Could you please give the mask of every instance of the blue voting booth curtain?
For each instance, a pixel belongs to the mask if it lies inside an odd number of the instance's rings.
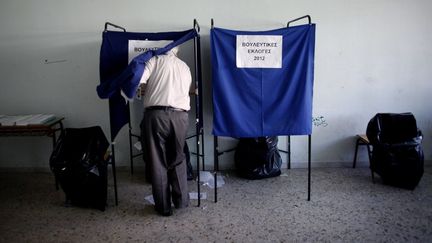
[[[113,140],[122,127],[129,122],[130,117],[128,105],[120,93],[121,89],[128,98],[133,98],[135,94],[145,67],[145,62],[149,60],[153,56],[165,53],[174,47],[179,45],[193,38],[199,36],[194,28],[186,31],[176,32],[144,33],[123,32],[113,31],[107,31],[103,32],[100,54],[100,84],[97,88],[98,96],[103,99],[109,98],[110,121],[111,127],[111,140]],[[128,44],[129,40],[170,40],[174,41],[162,48],[155,50],[151,50],[137,56],[128,65]]]
[[[307,135],[312,133],[312,106],[314,67],[315,24],[309,24],[267,31],[238,31],[216,28],[211,29],[211,52],[213,99],[213,134],[217,136],[240,137],[253,137],[287,135]],[[253,57],[264,60],[267,54],[273,53],[281,43],[281,62],[275,67],[249,67],[240,67],[237,50],[242,48]],[[263,42],[257,41],[264,36],[271,36],[270,38],[280,38],[280,42]],[[246,40],[239,38],[246,36]]]

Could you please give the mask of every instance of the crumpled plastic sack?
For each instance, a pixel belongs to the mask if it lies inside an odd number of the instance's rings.
[[[84,128],[67,128],[62,132],[50,157],[50,167],[62,189],[66,195],[66,203],[78,206],[89,207],[105,210],[107,198],[107,163],[106,154],[109,144],[102,130],[99,126]]]
[[[384,183],[390,185],[413,190],[418,184],[424,172],[424,156],[421,144],[422,138],[422,134],[416,125],[416,121],[412,113],[378,113],[372,118],[368,124],[366,133],[370,143],[373,147],[371,159],[371,170],[380,175]]]
[[[243,138],[240,138],[235,153],[235,164],[238,174],[242,177],[249,179],[261,179],[279,176],[281,173],[282,160],[277,147],[278,140],[277,135],[273,137]]]

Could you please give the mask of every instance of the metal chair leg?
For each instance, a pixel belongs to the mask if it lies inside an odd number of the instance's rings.
[[[359,144],[360,143],[360,139],[359,137],[356,141],[355,152],[353,162],[353,167],[351,168],[355,168],[356,166],[357,157]]]
[[[372,153],[370,147],[370,145],[369,144],[365,145],[367,146],[367,149],[369,161],[369,165],[371,172],[372,182],[375,183],[374,175],[374,171],[373,170],[371,157]]]

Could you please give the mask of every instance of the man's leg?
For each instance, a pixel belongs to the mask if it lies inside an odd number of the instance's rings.
[[[171,121],[173,132],[168,146],[167,147],[169,168],[168,173],[169,182],[171,186],[172,192],[172,199],[174,204],[176,208],[180,208],[187,207],[189,203],[189,195],[187,183],[187,168],[184,151],[184,147],[188,125],[188,114],[185,112],[171,112]]]
[[[174,168],[169,170],[168,173],[169,180],[172,188],[172,199],[174,204],[176,208],[182,208],[187,207],[189,203],[189,199],[187,181],[187,170],[186,161],[184,160],[178,165]]]
[[[140,134],[140,140],[142,147],[143,157],[143,161],[145,166],[144,168],[145,172],[145,176],[146,182],[151,183],[151,159],[150,159],[147,147],[147,143],[145,139],[143,139],[147,137],[144,126],[144,116],[140,124],[141,133]]]
[[[162,215],[171,215],[171,196],[167,170],[168,169],[167,162],[165,145],[170,131],[170,126],[168,116],[162,111],[146,111],[144,118],[144,122],[143,126],[144,130],[143,135],[143,141],[145,141],[145,148],[144,153],[146,153],[147,162],[150,163],[153,196],[155,203],[155,209]]]

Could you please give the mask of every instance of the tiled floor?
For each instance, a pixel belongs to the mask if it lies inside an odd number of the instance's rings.
[[[104,212],[94,209],[63,206],[64,196],[62,191],[55,191],[52,173],[0,172],[0,242],[319,242],[432,242],[432,168],[428,167],[418,187],[412,191],[382,185],[378,175],[376,184],[372,184],[369,170],[365,168],[313,168],[312,173],[312,192],[311,201],[307,201],[307,170],[303,169],[284,170],[281,177],[252,181],[239,178],[234,173],[225,173],[225,185],[218,190],[218,203],[213,203],[213,190],[204,185],[200,188],[207,193],[208,199],[202,201],[200,207],[196,207],[196,200],[192,200],[189,208],[174,211],[174,215],[170,217],[160,217],[154,211],[152,206],[144,198],[151,194],[151,188],[140,172],[133,176],[126,172],[118,173],[119,205],[115,207],[112,184],[110,179],[108,206]],[[196,191],[196,183],[190,181],[190,192]]]

